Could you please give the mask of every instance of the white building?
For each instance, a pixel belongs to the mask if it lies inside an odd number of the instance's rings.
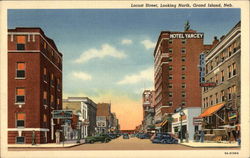
[[[194,125],[193,122],[193,118],[199,116],[199,115],[201,112],[201,108],[199,107],[187,107],[189,108],[185,108],[182,110],[184,113],[184,115],[182,117],[182,124],[183,138],[185,138],[185,134],[188,130],[189,138],[189,140],[193,140],[194,138],[195,131],[202,129],[200,125]],[[173,120],[172,121],[172,133],[173,133],[179,136],[180,139],[180,131],[181,123],[180,112],[177,112],[172,115]]]

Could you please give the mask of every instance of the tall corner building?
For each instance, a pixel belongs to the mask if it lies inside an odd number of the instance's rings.
[[[201,88],[199,84],[199,57],[201,52],[212,47],[209,45],[204,45],[204,33],[200,33],[193,30],[188,30],[183,32],[162,31],[159,36],[154,52],[154,75],[155,97],[155,122],[162,121],[163,116],[169,115],[173,114],[178,107],[182,106],[183,108],[192,107],[201,107]]]
[[[35,137],[36,144],[55,142],[55,131],[60,128],[60,120],[52,119],[52,111],[55,110],[62,109],[62,55],[58,50],[53,40],[47,37],[41,28],[23,28],[21,27],[8,30],[8,144],[30,144]]]

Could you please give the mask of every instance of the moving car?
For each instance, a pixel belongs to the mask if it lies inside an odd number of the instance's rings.
[[[147,133],[142,133],[144,134],[141,134],[139,138],[142,139],[148,139],[152,136],[151,135]]]
[[[90,136],[86,137],[85,140],[86,143],[91,143],[91,144],[95,142],[99,142],[99,141],[104,143],[105,142],[106,143],[112,140],[111,139],[107,134],[98,134],[100,135]]]
[[[124,134],[123,135],[123,139],[129,139],[129,135],[126,133]]]
[[[159,134],[155,134],[151,139],[152,143],[168,144],[178,144],[178,139],[174,137],[174,136],[173,134],[165,133],[157,133]]]

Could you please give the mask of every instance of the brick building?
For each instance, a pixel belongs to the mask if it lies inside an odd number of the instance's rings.
[[[240,64],[241,50],[240,44],[241,42],[241,23],[239,22],[224,36],[222,36],[218,44],[214,48],[209,51],[205,52],[205,79],[206,83],[215,83],[215,86],[211,87],[204,87],[202,91],[202,113],[200,117],[204,118],[204,122],[203,127],[209,129],[214,129],[218,128],[223,125],[230,125],[232,126],[240,124],[240,99],[241,93],[240,74],[240,70],[241,62]]]
[[[32,142],[32,136],[35,137],[35,140],[39,145],[40,143],[55,142],[55,133],[56,129],[60,128],[60,124],[59,120],[54,120],[50,117],[53,110],[62,109],[62,55],[58,50],[53,40],[46,36],[41,28],[23,28],[18,28],[8,30],[8,143],[12,144],[15,143],[26,143],[28,144]]]
[[[98,103],[97,106],[96,120],[97,130],[98,133],[106,133],[110,132],[111,118],[111,104],[109,103]]]
[[[204,34],[187,28],[184,32],[162,31],[159,36],[154,52],[154,73],[155,99],[156,103],[155,110],[155,116],[156,122],[165,121],[173,114],[178,107],[183,106],[184,108],[191,107],[201,107],[201,89],[199,85],[199,70],[197,66],[199,65],[199,56],[202,51],[206,50],[211,48],[211,45],[204,45]],[[169,120],[167,127],[166,131],[171,131],[171,124]]]

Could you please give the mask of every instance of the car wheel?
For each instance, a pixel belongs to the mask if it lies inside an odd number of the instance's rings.
[[[104,142],[107,143],[110,141],[107,139],[106,138]]]
[[[93,144],[95,142],[92,140],[90,140],[90,144]]]
[[[163,140],[162,142],[163,144],[167,144],[167,140]]]

